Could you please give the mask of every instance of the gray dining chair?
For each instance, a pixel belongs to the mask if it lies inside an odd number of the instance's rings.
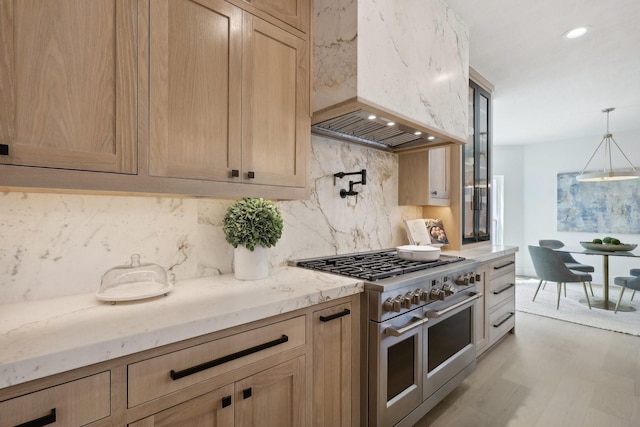
[[[623,294],[626,288],[632,289],[633,292],[630,299],[632,302],[635,295],[636,290],[640,290],[640,269],[630,269],[630,275],[633,277],[616,277],[613,283],[621,287],[619,298],[615,308],[615,313],[617,313]]]
[[[569,269],[584,272],[591,273],[595,271],[595,269],[593,266],[581,263],[577,260],[569,253],[559,252],[560,257]],[[539,242],[539,246],[553,249],[557,249],[561,248],[565,245],[562,241],[550,239],[540,239]],[[589,286],[592,296],[594,296],[591,281],[589,281]],[[566,297],[566,291],[565,294]]]
[[[625,290],[628,288],[634,291],[640,290],[640,275],[634,275],[630,277],[615,277],[614,282],[615,285],[621,286],[619,297],[616,305],[614,313],[617,313]],[[633,271],[638,269],[632,269]],[[639,273],[640,271],[635,271]],[[632,297],[633,300],[633,294]]]
[[[565,284],[565,297],[566,295],[566,283],[574,283],[581,282],[583,286],[589,309],[591,308],[588,292],[585,283],[592,281],[592,276],[588,273],[569,269],[564,262],[560,255],[552,249],[545,247],[529,245],[528,248],[537,275],[540,280],[532,301],[534,301],[539,291],[543,281],[551,281],[557,283],[557,309],[559,309],[562,285]]]

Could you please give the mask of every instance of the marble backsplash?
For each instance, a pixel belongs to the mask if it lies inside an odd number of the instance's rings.
[[[110,268],[129,263],[131,254],[140,253],[142,262],[159,263],[168,270],[171,282],[232,272],[233,249],[225,240],[222,228],[222,219],[231,200],[196,198],[144,197],[8,192],[0,194],[0,304],[45,299],[67,295],[94,292],[99,288],[102,275]],[[313,136],[311,155],[311,197],[306,200],[277,202],[284,219],[283,235],[277,245],[269,250],[270,263],[274,267],[285,265],[290,259],[295,259],[393,247],[407,242],[402,220],[421,217],[421,209],[416,206],[397,206],[397,155],[324,138]],[[339,189],[348,187],[349,176],[334,182],[333,174],[339,172],[354,172],[367,168],[367,186],[355,186],[360,196],[341,199]]]

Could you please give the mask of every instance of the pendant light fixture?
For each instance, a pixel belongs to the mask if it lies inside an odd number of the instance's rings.
[[[616,108],[607,108],[602,110],[607,116],[607,131],[602,140],[581,172],[576,178],[579,182],[595,182],[621,180],[627,180],[640,178],[640,172],[631,162],[614,139],[609,130],[609,113]],[[611,142],[615,145],[632,168],[629,170],[620,170],[614,171],[612,167],[611,148]],[[604,143],[604,166],[602,171],[585,172],[591,161]]]

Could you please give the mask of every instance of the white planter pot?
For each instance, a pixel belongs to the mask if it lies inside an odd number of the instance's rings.
[[[243,246],[239,246],[234,249],[234,275],[236,279],[243,280],[255,280],[267,278],[269,274],[268,252],[266,247],[260,246],[255,246],[254,251],[249,250]]]

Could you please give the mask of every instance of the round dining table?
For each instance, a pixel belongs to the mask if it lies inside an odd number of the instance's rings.
[[[591,300],[591,307],[607,310],[614,310],[616,303],[609,300],[609,256],[620,257],[636,257],[640,258],[640,253],[636,253],[631,251],[622,251],[600,250],[587,249],[580,247],[563,246],[562,248],[553,249],[557,252],[562,252],[575,254],[594,255],[602,256],[603,260],[603,300]],[[634,311],[634,309],[627,306],[625,307],[621,306],[617,311]]]

